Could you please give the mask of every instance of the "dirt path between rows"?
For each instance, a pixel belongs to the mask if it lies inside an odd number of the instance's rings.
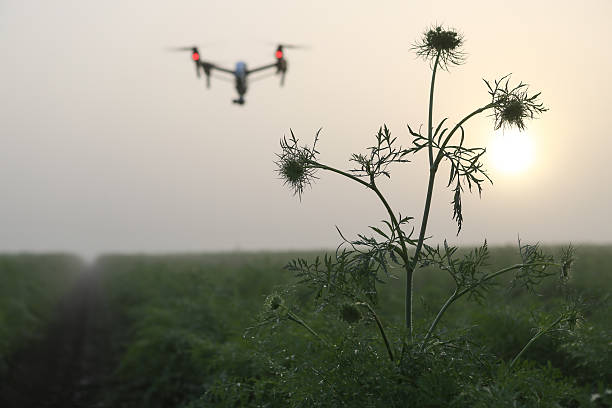
[[[82,273],[76,286],[60,304],[56,320],[52,322],[44,336],[31,344],[26,344],[10,360],[9,378],[3,380],[0,384],[0,408],[36,408],[59,407],[63,408],[104,407],[104,391],[107,387],[109,370],[112,361],[110,336],[111,330],[109,312],[99,285],[98,276],[94,269],[88,269]]]

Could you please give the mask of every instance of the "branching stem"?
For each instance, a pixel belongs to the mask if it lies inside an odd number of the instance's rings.
[[[540,337],[549,332],[557,325],[563,320],[563,316],[558,317],[551,325],[544,329],[540,329],[529,341],[521,350],[515,357],[509,365],[508,370],[511,370],[516,363],[524,353],[530,346],[533,343]]]
[[[401,247],[401,257],[406,266],[408,262],[408,253],[406,243],[398,221],[388,202],[377,187],[373,181],[369,183],[349,173],[314,161],[309,161],[309,164],[321,169],[330,171],[349,178],[363,185],[374,192],[382,203],[387,211],[392,224],[397,232]]]
[[[443,151],[456,131],[467,121],[474,116],[494,106],[494,103],[490,103],[472,112],[463,118],[452,130],[447,136],[439,149],[438,153],[434,161],[432,154],[433,149],[432,122],[432,109],[435,72],[438,60],[437,58],[432,77],[432,81],[430,97],[429,126],[428,124],[428,144],[430,155],[430,168],[427,192],[419,236],[414,256],[410,266],[406,268],[407,272],[405,313],[406,325],[411,338],[413,329],[412,314],[412,298],[413,276],[414,271],[418,264],[425,237],[433,193],[435,179],[439,164],[443,157]]]
[[[416,262],[416,254],[412,263],[410,263],[405,238],[401,229],[399,223],[388,202],[375,184],[373,177],[371,177],[371,182],[369,183],[349,173],[311,160],[307,163],[318,168],[336,173],[346,177],[361,184],[374,192],[382,203],[387,211],[392,224],[397,232],[401,247],[401,256],[407,274],[405,312],[406,326],[409,330],[411,339],[412,339],[412,278],[413,272]],[[433,181],[435,174],[434,172],[430,178],[430,185],[428,189],[428,195],[429,199],[426,202],[426,210],[421,230],[421,234],[416,251],[417,255],[420,252],[424,238],[424,226],[426,226],[433,188]]]
[[[394,356],[389,342],[381,322],[378,316],[373,309],[368,303],[362,302],[357,302],[356,305],[363,306],[367,308],[374,318],[381,334],[388,352],[391,362],[395,361],[394,360]]]
[[[549,262],[538,262],[540,263],[522,264],[517,264],[510,266],[489,274],[473,284],[461,290],[455,289],[453,293],[446,301],[439,311],[432,323],[421,345],[421,349],[425,348],[426,343],[433,333],[442,316],[451,304],[464,295],[468,293],[477,287],[490,280],[507,272],[525,267],[546,266],[555,266],[560,267],[560,264]]]
[[[328,342],[324,339],[317,333],[306,323],[298,316],[282,305],[279,306],[282,307],[287,311],[287,315],[288,319],[300,325],[306,329],[323,343],[327,346],[330,346]]]
[[[441,144],[433,166],[436,170],[443,157],[443,152],[445,148],[457,130],[461,128],[464,123],[474,116],[487,110],[488,109],[493,108],[496,104],[492,102],[482,107],[475,110],[466,116],[459,122],[455,126],[447,136],[442,144]]]

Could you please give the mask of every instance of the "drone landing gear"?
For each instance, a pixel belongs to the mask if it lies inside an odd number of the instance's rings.
[[[243,97],[241,95],[238,99],[234,99],[232,102],[236,104],[243,105],[244,105],[245,101]]]

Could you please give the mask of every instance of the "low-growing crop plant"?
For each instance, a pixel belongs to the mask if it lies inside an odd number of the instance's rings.
[[[364,153],[357,153],[350,156],[351,167],[345,170],[320,161],[317,144],[322,130],[317,131],[312,145],[301,145],[293,131],[281,140],[281,151],[277,156],[278,174],[298,197],[324,172],[334,173],[365,188],[377,197],[387,214],[381,225],[369,227],[370,231],[348,240],[338,228],[342,241],[335,253],[311,260],[295,259],[285,267],[298,277],[298,285],[314,289],[317,311],[330,311],[328,319],[335,318],[345,323],[328,329],[330,340],[324,340],[323,333],[315,331],[292,311],[290,306],[278,293],[266,301],[268,312],[263,314],[258,326],[274,321],[279,323],[279,315],[298,324],[321,340],[320,344],[343,353],[337,339],[343,336],[329,331],[348,330],[353,337],[364,319],[374,323],[390,360],[402,368],[432,353],[448,354],[445,350],[456,342],[452,339],[442,339],[436,331],[446,311],[461,298],[483,301],[491,285],[502,276],[511,276],[511,285],[532,290],[547,277],[557,275],[562,286],[568,281],[574,253],[571,246],[556,259],[543,251],[539,245],[517,244],[521,262],[498,269],[490,268],[487,242],[466,254],[444,241],[441,245],[432,245],[427,229],[434,189],[444,165],[447,170],[446,184],[452,191],[452,216],[459,234],[463,224],[462,195],[476,190],[480,196],[485,183],[492,182],[482,162],[485,148],[469,146],[465,130],[468,120],[480,114],[490,113],[495,129],[513,127],[523,130],[528,122],[547,110],[540,100],[540,93],[531,93],[527,84],[520,82],[514,85],[509,74],[491,81],[484,80],[489,99],[453,125],[445,118],[434,124],[433,116],[436,75],[439,70],[449,70],[465,61],[462,35],[453,29],[436,26],[426,30],[412,49],[431,65],[431,75],[427,125],[424,131],[407,126],[412,141],[408,147],[402,147],[385,124],[377,131],[373,145]],[[380,188],[378,182],[380,177],[391,178],[391,166],[409,164],[413,156],[422,153],[427,156],[429,169],[423,212],[417,225],[416,218],[397,212]],[[418,269],[431,265],[449,274],[456,287],[424,330],[416,330],[413,320],[413,278]],[[397,274],[404,274],[405,283],[403,328],[394,331],[399,337],[396,342],[390,337],[376,311],[380,284]],[[580,319],[579,302],[573,301],[566,289],[569,301],[556,312],[548,313],[532,337],[507,367],[512,370],[529,346],[543,335],[560,330],[572,330]],[[358,347],[365,347],[363,342],[357,340]]]

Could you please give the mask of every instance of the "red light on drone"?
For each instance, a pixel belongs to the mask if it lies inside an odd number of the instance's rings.
[[[196,52],[195,51],[192,55],[192,59],[195,61],[198,61],[200,59],[200,55]]]
[[[283,57],[283,52],[281,50],[277,50],[275,55],[277,59],[282,59]]]

